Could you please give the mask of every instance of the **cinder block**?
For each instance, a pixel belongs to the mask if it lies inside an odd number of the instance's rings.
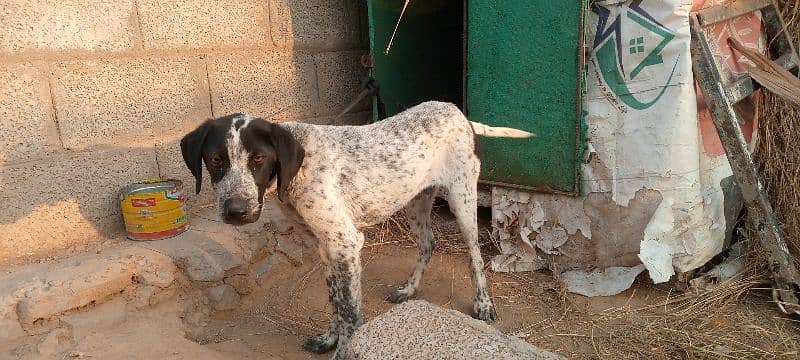
[[[179,139],[175,139],[167,142],[163,142],[156,145],[156,158],[158,163],[159,175],[163,178],[167,178],[180,180],[184,186],[182,188],[186,198],[187,205],[190,209],[195,207],[214,203],[216,200],[215,194],[210,181],[210,177],[204,166],[203,171],[203,180],[202,189],[200,194],[195,194],[195,179],[185,164],[180,149]]]
[[[0,13],[0,53],[11,54],[25,52],[90,51],[121,51],[133,49],[136,45],[137,20],[134,0],[5,0]]]
[[[280,47],[323,48],[330,49],[362,45],[360,28],[361,8],[358,0],[271,0],[270,15],[273,41]]]
[[[123,148],[73,154],[63,154],[44,160],[29,162],[20,165],[0,167],[0,204],[4,204],[0,216],[0,263],[16,258],[34,256],[41,253],[85,243],[121,234],[122,224],[118,200],[118,191],[128,183],[156,176],[154,148]]]
[[[176,1],[138,0],[143,40],[145,49],[188,48],[235,47],[262,46],[270,44],[268,4],[259,0],[198,0]]]
[[[46,73],[36,66],[31,64],[20,64],[18,65],[0,65],[0,120],[0,164],[40,158],[60,148],[58,137],[57,128],[52,116],[52,106]]]
[[[235,273],[244,264],[240,254],[235,254],[228,250],[221,242],[228,241],[213,233],[205,233],[195,229],[200,221],[190,219],[193,228],[173,238],[142,243],[142,246],[170,256],[192,281],[214,282],[223,280],[226,274]]]
[[[209,117],[211,113],[204,61],[198,57],[185,58],[114,59],[61,62],[55,67],[53,91],[57,116],[64,146],[71,149],[81,149],[98,145],[131,145],[152,144],[165,137],[177,137]]]
[[[361,83],[367,74],[367,69],[362,66],[360,60],[365,53],[360,51],[347,51],[343,52],[332,52],[316,54],[315,60],[321,107],[321,111],[327,113],[337,113],[345,108],[356,96],[361,90]],[[351,112],[368,110],[371,98],[367,97],[354,107]]]
[[[275,113],[282,112],[274,119],[300,118],[314,115],[319,103],[317,93],[313,58],[309,53],[301,52],[245,51],[241,52],[211,56],[209,64],[209,74],[211,86],[214,115],[219,116],[239,112],[269,118]]]

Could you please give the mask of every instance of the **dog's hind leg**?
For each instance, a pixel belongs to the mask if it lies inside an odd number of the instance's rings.
[[[431,227],[431,213],[432,207],[436,194],[436,189],[432,187],[426,189],[421,192],[406,206],[405,211],[410,228],[417,238],[418,248],[419,252],[416,264],[412,274],[404,284],[400,286],[390,295],[389,300],[394,303],[399,303],[407,300],[414,295],[419,285],[422,276],[430,260],[435,241]]]
[[[496,313],[488,292],[486,279],[483,271],[484,263],[481,256],[478,240],[477,211],[477,171],[472,179],[457,179],[448,191],[448,203],[451,211],[455,216],[468,247],[471,260],[471,276],[475,290],[474,317],[489,323],[496,319]]]

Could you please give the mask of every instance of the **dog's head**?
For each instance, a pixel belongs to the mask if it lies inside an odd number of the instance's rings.
[[[278,195],[280,200],[284,199],[287,187],[302,165],[305,153],[303,148],[285,128],[268,122],[260,118],[239,114],[235,114],[219,118],[208,120],[183,138],[180,143],[183,157],[187,166],[196,179],[196,193],[200,192],[202,181],[202,163],[204,162],[209,173],[214,188],[217,194],[220,214],[223,221],[230,224],[239,225],[254,222],[259,218],[266,188],[277,178]]]

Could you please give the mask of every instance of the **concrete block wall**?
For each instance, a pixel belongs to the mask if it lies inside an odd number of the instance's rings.
[[[0,265],[27,262],[71,248],[79,248],[120,236],[123,230],[116,195],[125,184],[155,176],[183,179],[190,205],[205,204],[213,197],[207,182],[200,196],[193,196],[191,176],[183,164],[178,145],[181,136],[208,118],[240,111],[265,117],[278,113],[275,121],[294,120],[320,123],[328,121],[353,98],[365,72],[358,59],[367,51],[366,7],[361,0],[190,0],[176,1],[136,0],[6,0],[0,13]],[[365,102],[342,120],[351,123],[367,122],[369,108]]]

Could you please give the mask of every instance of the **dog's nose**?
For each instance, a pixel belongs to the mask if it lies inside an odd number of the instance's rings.
[[[224,202],[225,215],[229,219],[234,219],[238,220],[243,218],[247,214],[246,207],[246,202],[242,200],[238,199],[229,199]]]

